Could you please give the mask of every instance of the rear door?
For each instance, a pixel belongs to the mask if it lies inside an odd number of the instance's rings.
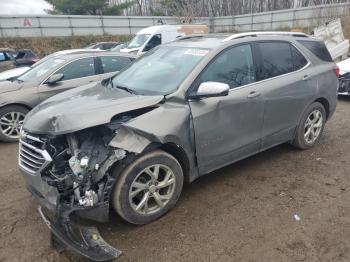
[[[225,83],[230,86],[230,91],[227,96],[206,98],[207,99],[189,101],[190,106],[193,119],[196,148],[196,152],[200,173],[206,173],[213,170],[259,151],[260,141],[260,134],[263,118],[263,102],[255,84],[255,67],[252,52],[251,44],[245,44],[237,46],[231,47],[222,52],[204,69],[199,78],[195,81],[194,90],[203,82],[211,81]]]
[[[45,100],[50,97],[58,93],[80,86],[93,82],[101,80],[101,76],[97,74],[94,57],[88,57],[84,58],[81,58],[73,61],[65,65],[51,74],[63,74],[64,76],[61,81],[54,85],[49,85],[44,83],[39,86],[39,93],[41,101]]]
[[[309,61],[306,58],[293,44],[283,41],[264,41],[256,43],[258,52],[260,54],[258,76],[263,86],[261,92],[264,102],[264,122],[262,132],[262,150],[278,144],[292,139],[295,129],[298,124],[300,115],[309,101],[313,97],[314,91],[313,85],[315,84],[313,77],[314,73]]]

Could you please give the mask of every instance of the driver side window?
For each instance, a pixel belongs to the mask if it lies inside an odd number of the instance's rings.
[[[62,80],[63,81],[80,78],[95,75],[94,59],[91,57],[87,58],[83,58],[72,62],[60,69],[54,74],[57,74],[62,73],[64,76]]]
[[[153,36],[146,45],[143,51],[145,52],[161,44],[161,34],[157,34]]]
[[[255,82],[255,72],[253,60],[251,47],[248,43],[244,45],[236,46],[224,51],[220,54],[205,68],[200,77],[199,84],[205,82],[209,81],[225,83],[229,85],[231,89],[244,85]]]

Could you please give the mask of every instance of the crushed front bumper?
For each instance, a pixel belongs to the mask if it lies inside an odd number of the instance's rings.
[[[66,247],[67,247],[84,256],[95,261],[109,261],[114,259],[121,255],[121,251],[116,249],[103,240],[96,227],[87,227],[78,225],[71,221],[55,220],[44,213],[43,209],[39,206],[38,210],[41,216],[45,223],[50,229],[52,233],[52,239],[51,243],[56,243],[56,245],[51,245],[55,248],[59,247],[60,249]]]
[[[28,175],[21,170],[27,181],[27,189],[39,202],[40,206],[38,210],[44,222],[51,229],[51,246],[59,251],[66,249],[70,249],[86,257],[95,261],[109,261],[114,259],[121,255],[121,251],[116,249],[103,240],[97,228],[93,226],[84,226],[81,222],[86,222],[86,219],[100,222],[104,222],[108,220],[109,206],[108,201],[89,208],[64,206],[59,200],[59,196],[57,191],[54,187],[48,186],[45,182],[40,179],[40,175],[36,176]]]

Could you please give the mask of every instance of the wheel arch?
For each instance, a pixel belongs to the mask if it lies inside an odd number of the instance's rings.
[[[152,151],[156,149],[160,149],[171,155],[180,163],[183,173],[184,179],[187,183],[190,182],[190,162],[188,157],[184,149],[180,146],[175,143],[171,142],[167,142],[162,144],[160,143],[152,143],[145,149],[143,153]]]
[[[313,102],[318,102],[322,104],[326,112],[326,119],[328,119],[330,114],[330,106],[329,102],[326,98],[322,97],[319,98],[314,100]]]
[[[33,108],[25,104],[21,103],[8,103],[10,104],[6,104],[0,107],[0,109],[7,108],[7,107],[16,106],[23,107],[29,110],[29,111]]]

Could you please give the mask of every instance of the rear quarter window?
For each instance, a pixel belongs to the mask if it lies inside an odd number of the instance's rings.
[[[308,49],[310,51],[317,57],[323,61],[328,62],[333,62],[333,60],[328,50],[323,42],[319,41],[315,41],[299,40],[298,42]]]
[[[291,49],[289,43],[285,42],[259,42],[258,45],[260,50],[261,58],[259,77],[261,79],[266,79],[274,77],[288,73],[293,71],[294,67]]]

